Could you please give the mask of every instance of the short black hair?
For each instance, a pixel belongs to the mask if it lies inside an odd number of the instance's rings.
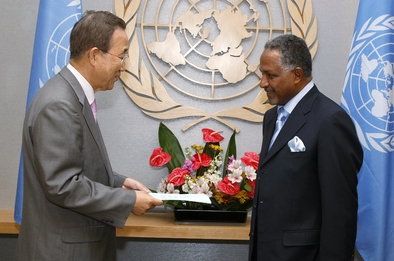
[[[96,47],[101,50],[105,52],[109,50],[111,46],[111,39],[114,32],[117,28],[126,29],[126,23],[122,19],[111,13],[106,11],[86,11],[82,17],[73,27],[70,37],[70,58],[78,60],[82,57],[85,52],[94,47]]]
[[[266,42],[264,49],[277,50],[279,51],[281,58],[280,62],[283,69],[286,70],[292,70],[297,67],[302,68],[305,78],[310,78],[312,75],[312,59],[311,54],[305,40],[301,38],[291,34],[285,34],[277,37]]]

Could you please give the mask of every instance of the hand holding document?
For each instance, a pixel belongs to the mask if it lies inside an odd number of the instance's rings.
[[[175,194],[155,193],[150,193],[151,196],[164,201],[164,200],[181,201],[188,201],[202,203],[211,204],[211,200],[210,199],[207,195],[203,194]]]

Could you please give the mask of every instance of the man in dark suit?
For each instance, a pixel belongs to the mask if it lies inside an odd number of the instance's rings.
[[[358,204],[357,199],[357,174],[362,164],[363,154],[352,120],[338,105],[319,92],[312,80],[312,61],[310,53],[304,40],[293,35],[283,35],[267,42],[260,59],[260,69],[262,76],[260,85],[267,93],[269,103],[276,106],[266,112],[263,124],[263,142],[260,157],[251,223],[249,260],[273,261],[352,260],[354,252]],[[278,117],[278,111],[285,110],[284,117]],[[279,134],[274,136],[275,128],[280,129]],[[276,123],[284,125],[281,129],[276,127]]]
[[[163,202],[150,196],[149,191],[143,184],[131,178],[120,175],[112,171],[102,136],[91,107],[94,102],[94,92],[112,89],[121,72],[125,70],[124,62],[128,55],[128,38],[125,30],[126,26],[123,20],[108,12],[97,12],[89,11],[74,25],[70,38],[70,63],[42,87],[33,100],[26,114],[23,131],[24,175],[24,191],[23,216],[17,246],[15,260],[116,260],[116,227],[122,228],[131,212],[139,216]]]

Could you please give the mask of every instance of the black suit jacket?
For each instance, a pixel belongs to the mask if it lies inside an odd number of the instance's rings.
[[[268,147],[274,130],[277,113],[276,107],[266,112],[263,125],[263,141],[258,171],[251,226],[249,260],[279,261],[290,260],[336,260],[351,260],[353,254],[356,232],[357,210],[357,175],[362,163],[363,153],[352,121],[348,115],[342,108],[319,92],[315,85],[295,107],[269,151]],[[296,136],[300,137],[307,149],[303,152],[290,152],[287,142]]]

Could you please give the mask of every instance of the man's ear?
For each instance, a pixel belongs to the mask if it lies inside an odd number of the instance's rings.
[[[304,76],[303,73],[304,75],[302,68],[300,67],[296,67],[294,70],[294,83],[297,84],[302,80]]]
[[[98,57],[100,54],[100,50],[96,47],[94,47],[90,49],[87,52],[87,56],[91,65],[94,66],[97,62]]]

